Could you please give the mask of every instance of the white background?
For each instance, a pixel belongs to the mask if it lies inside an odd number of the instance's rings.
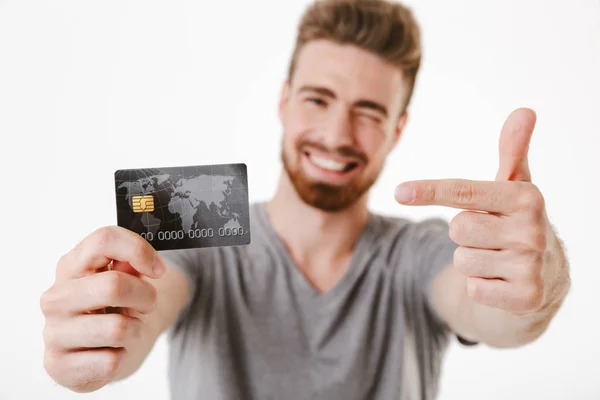
[[[251,201],[271,197],[280,169],[278,158],[281,130],[276,113],[279,90],[292,48],[296,24],[307,1],[86,1],[76,0],[32,1],[0,0],[0,154],[2,165],[2,205],[0,300],[2,305],[0,339],[0,399],[73,399],[78,396],[56,385],[42,369],[43,320],[39,307],[39,295],[52,284],[56,260],[86,235],[100,226],[116,224],[113,171],[122,168],[239,162],[248,164]],[[498,166],[497,143],[501,125],[512,110],[521,106],[532,107],[539,115],[531,146],[530,163],[534,180],[546,197],[549,216],[566,243],[572,266],[573,288],[567,302],[543,338],[525,348],[502,351],[453,345],[445,361],[439,399],[600,399],[599,291],[598,140],[600,133],[600,3],[596,1],[411,1],[424,35],[424,59],[405,134],[372,192],[371,206],[374,210],[419,219],[438,214],[450,218],[459,211],[439,208],[404,208],[393,201],[393,190],[398,183],[409,179],[454,177],[493,180]],[[166,342],[163,336],[139,372],[130,379],[88,395],[87,399],[167,399]]]

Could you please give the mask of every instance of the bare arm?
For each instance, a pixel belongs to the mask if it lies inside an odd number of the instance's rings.
[[[544,196],[532,180],[528,159],[528,151],[537,116],[531,109],[521,108],[512,112],[503,125],[499,142],[499,166],[495,181],[479,181],[463,179],[423,180],[402,183],[397,189],[395,195],[397,202],[414,206],[434,205],[451,207],[463,210],[454,217],[450,224],[449,237],[458,245],[452,263],[453,267],[442,272],[433,283],[433,302],[439,313],[456,332],[464,337],[499,347],[518,346],[532,341],[544,332],[570,289],[569,267],[561,243],[548,219]]]

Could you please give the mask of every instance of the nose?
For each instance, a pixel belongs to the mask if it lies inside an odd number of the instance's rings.
[[[350,110],[345,107],[339,107],[329,113],[328,118],[325,119],[321,133],[323,142],[328,148],[333,149],[344,146],[353,146],[355,141]]]

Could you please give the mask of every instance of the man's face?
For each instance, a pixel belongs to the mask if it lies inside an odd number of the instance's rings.
[[[354,46],[344,46],[328,41],[321,40],[308,43],[299,54],[291,86],[286,82],[282,91],[280,106],[280,116],[284,131],[281,156],[284,167],[300,197],[308,204],[327,211],[336,211],[348,207],[364,195],[377,179],[383,167],[385,159],[397,142],[406,117],[399,118],[405,91],[401,72],[378,57]]]

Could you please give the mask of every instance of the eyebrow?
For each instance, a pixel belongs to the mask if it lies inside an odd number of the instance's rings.
[[[357,101],[352,104],[356,107],[359,107],[371,109],[377,111],[381,113],[386,117],[388,116],[387,108],[381,104],[374,101],[365,99],[362,99]],[[337,97],[333,91],[325,87],[308,85],[304,85],[298,89],[298,93],[307,92],[312,92],[317,93],[324,96],[332,99],[336,99]]]

